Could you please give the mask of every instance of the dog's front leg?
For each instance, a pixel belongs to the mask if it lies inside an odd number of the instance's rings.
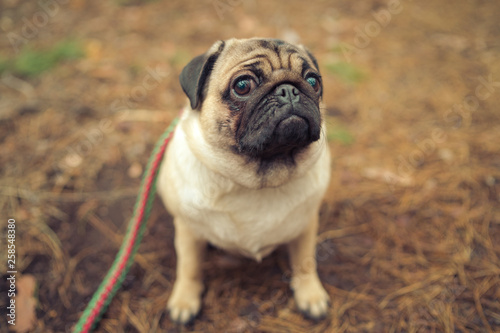
[[[175,230],[175,248],[177,256],[177,277],[167,306],[173,321],[184,324],[190,322],[199,312],[201,305],[201,295],[203,291],[202,270],[202,263],[206,242],[196,237],[180,218],[176,217],[174,220]]]
[[[325,316],[328,309],[329,297],[322,285],[317,274],[315,253],[317,232],[318,228],[318,214],[315,215],[301,235],[288,244],[292,272],[291,287],[294,292],[294,297],[300,311],[304,313],[307,317],[314,319],[319,319]]]

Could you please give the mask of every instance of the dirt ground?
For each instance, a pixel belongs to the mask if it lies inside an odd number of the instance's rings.
[[[33,324],[28,320],[30,306],[17,312],[18,323],[24,322],[31,332],[70,332],[114,259],[131,216],[142,172],[155,142],[186,101],[177,79],[184,65],[218,39],[259,36],[280,38],[306,44],[319,60],[323,78],[330,146],[333,156],[331,184],[321,211],[321,224],[318,242],[318,273],[333,301],[327,319],[317,322],[306,321],[297,311],[286,278],[289,272],[286,251],[279,249],[260,264],[210,249],[204,269],[206,284],[202,313],[186,330],[172,325],[164,309],[176,274],[172,219],[156,199],[135,264],[95,332],[500,332],[500,25],[500,2],[481,0],[460,1],[362,0],[265,2],[252,0],[160,1],[121,0],[103,1],[30,1],[4,0],[0,5],[0,199],[1,222],[0,265],[0,332],[7,332],[7,276],[7,219],[16,220],[16,280],[35,278],[37,289],[26,293],[36,304]]]

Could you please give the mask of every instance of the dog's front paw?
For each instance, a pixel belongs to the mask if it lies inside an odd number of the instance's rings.
[[[291,286],[294,291],[294,296],[298,309],[307,317],[314,320],[323,319],[326,315],[328,310],[330,298],[316,275],[310,275],[306,276],[298,276],[293,278]]]
[[[201,295],[203,290],[203,286],[201,283],[194,281],[176,281],[171,295],[167,305],[171,318],[174,322],[182,324],[187,324],[193,320],[200,311],[201,303]]]

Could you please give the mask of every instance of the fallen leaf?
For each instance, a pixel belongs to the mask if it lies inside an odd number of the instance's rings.
[[[31,275],[22,275],[16,282],[17,291],[16,300],[16,325],[11,328],[16,332],[22,333],[27,332],[33,329],[36,322],[36,312],[35,312],[37,301],[35,294],[37,285],[36,279]]]
[[[363,170],[362,175],[366,178],[371,180],[380,181],[384,182],[388,184],[404,186],[412,186],[414,182],[411,177],[404,177],[397,174],[391,171],[382,168],[374,167],[368,167]]]
[[[143,169],[141,164],[137,162],[134,162],[129,168],[127,172],[128,176],[131,178],[138,178],[142,175]]]

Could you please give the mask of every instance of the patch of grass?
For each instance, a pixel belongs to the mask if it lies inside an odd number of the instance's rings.
[[[140,73],[143,68],[144,67],[140,65],[136,63],[137,64],[131,64],[128,68],[128,72],[131,76],[131,77],[135,79]]]
[[[0,74],[6,70],[8,66],[8,59],[0,55]]]
[[[180,67],[184,66],[191,60],[193,56],[188,52],[184,50],[180,49],[179,48],[169,59],[170,64],[175,67]]]
[[[329,142],[338,142],[344,145],[348,145],[352,144],[355,140],[354,137],[347,128],[340,124],[336,123],[334,123],[330,120],[331,121],[327,121],[327,138]]]
[[[82,47],[78,42],[72,41],[62,41],[52,47],[53,48],[42,50],[35,50],[30,48],[26,48],[21,51],[17,57],[10,59],[0,60],[0,73],[8,70],[17,75],[31,77],[39,75],[41,73],[54,67],[59,63],[66,60],[80,58],[84,53]]]
[[[355,66],[343,61],[338,61],[340,62],[326,64],[326,68],[328,72],[334,75],[343,81],[350,84],[355,84],[360,82],[364,80],[366,76],[366,74]]]

